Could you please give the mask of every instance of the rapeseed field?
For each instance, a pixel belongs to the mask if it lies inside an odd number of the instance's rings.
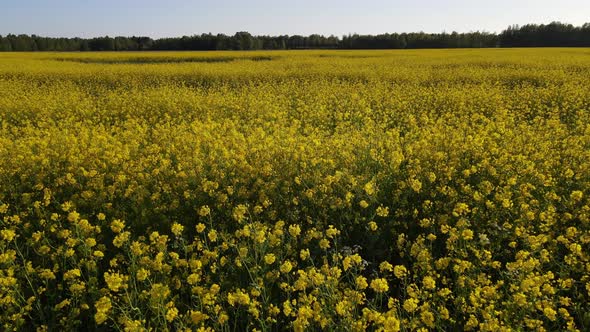
[[[349,51],[66,53],[0,53],[0,323],[4,331],[102,330],[107,331],[463,331],[589,331],[590,325],[590,49],[525,49]]]

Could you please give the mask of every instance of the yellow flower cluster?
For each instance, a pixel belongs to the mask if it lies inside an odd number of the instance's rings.
[[[346,331],[522,331],[587,330],[590,326],[590,87],[590,59],[587,49],[548,49],[246,52],[160,53],[0,54],[0,331],[38,330],[191,331],[341,330]]]

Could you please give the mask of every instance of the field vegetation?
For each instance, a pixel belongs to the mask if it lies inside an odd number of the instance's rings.
[[[79,53],[0,53],[0,322],[2,330],[231,331],[245,330],[424,331],[543,331],[590,330],[590,52],[587,48],[463,50]]]

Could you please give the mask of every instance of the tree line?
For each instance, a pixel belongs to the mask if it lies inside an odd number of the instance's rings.
[[[557,22],[546,24],[528,24],[520,27],[516,25],[510,27],[498,34],[485,32],[453,33],[399,33],[371,35],[363,35],[353,34],[340,37],[314,34],[309,36],[292,35],[268,36],[254,36],[247,32],[238,32],[232,36],[221,34],[206,34],[169,38],[153,39],[149,37],[120,37],[76,38],[53,38],[34,35],[0,35],[0,51],[132,51],[155,50],[274,50],[297,49],[408,49],[431,48],[474,48],[497,47],[571,47],[590,46],[590,23],[579,26]]]

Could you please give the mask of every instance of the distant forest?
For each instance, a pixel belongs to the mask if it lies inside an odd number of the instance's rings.
[[[273,50],[296,49],[409,49],[432,48],[477,48],[500,47],[590,47],[590,23],[579,26],[557,22],[546,24],[529,24],[522,26],[510,26],[499,34],[482,32],[456,33],[390,33],[375,35],[346,35],[341,38],[334,36],[328,37],[316,34],[305,36],[294,35],[270,36],[254,36],[247,32],[239,32],[232,36],[221,34],[205,34],[172,38],[153,39],[149,37],[103,37],[87,39],[81,38],[51,38],[34,35],[14,35],[0,36],[0,51],[133,51],[156,50]]]

